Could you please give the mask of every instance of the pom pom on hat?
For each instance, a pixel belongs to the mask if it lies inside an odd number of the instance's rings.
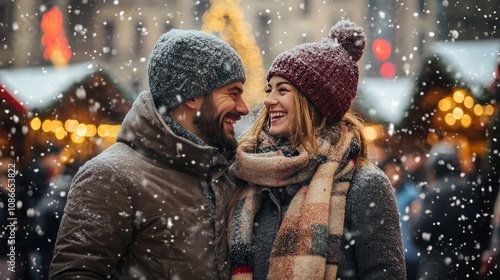
[[[238,81],[244,82],[246,78],[242,61],[234,49],[222,39],[201,31],[172,29],[160,36],[151,53],[148,64],[148,72],[149,84],[155,105],[161,112],[174,107],[192,98],[210,93],[216,89],[230,83]]]
[[[281,54],[276,58],[267,74],[267,82],[274,76],[280,76],[292,82],[318,109],[329,121],[339,121],[351,107],[352,100],[356,97],[359,77],[359,70],[357,64],[363,54],[366,38],[363,28],[347,20],[342,20],[332,27],[328,37],[319,42],[303,44]]]

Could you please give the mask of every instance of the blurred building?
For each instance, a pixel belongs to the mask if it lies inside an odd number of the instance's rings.
[[[149,53],[160,34],[172,28],[185,28],[204,29],[218,33],[233,26],[238,26],[238,31],[246,40],[247,45],[242,47],[256,47],[260,50],[263,70],[267,68],[277,54],[299,43],[319,40],[326,35],[330,27],[341,18],[350,19],[365,27],[368,35],[367,50],[362,63],[363,76],[417,76],[422,55],[429,43],[436,41],[445,41],[500,38],[495,26],[498,19],[499,0],[489,1],[439,1],[339,0],[335,1],[305,0],[276,1],[264,0],[192,0],[188,1],[158,0],[123,0],[109,1],[63,0],[37,1],[0,1],[0,38],[2,38],[0,52],[0,68],[14,68],[28,66],[47,65],[53,63],[43,58],[44,48],[40,46],[44,32],[41,25],[42,16],[55,6],[59,8],[62,14],[63,31],[73,54],[68,63],[74,63],[92,60],[109,63],[122,82],[138,91],[147,88],[146,67]],[[206,14],[209,10],[222,21],[208,20]],[[215,29],[209,25],[223,25]]]

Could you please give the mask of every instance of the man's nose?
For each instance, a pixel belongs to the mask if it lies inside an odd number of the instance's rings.
[[[246,104],[241,95],[237,98],[236,103],[236,110],[239,114],[244,115],[245,115],[249,114],[249,110]]]

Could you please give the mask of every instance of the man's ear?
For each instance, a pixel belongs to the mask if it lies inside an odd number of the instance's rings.
[[[195,110],[200,109],[203,102],[203,100],[204,96],[198,96],[193,98],[192,98],[184,102],[185,105],[189,108],[193,110]]]

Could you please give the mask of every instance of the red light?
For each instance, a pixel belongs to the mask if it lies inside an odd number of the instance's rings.
[[[390,62],[384,62],[381,67],[380,69],[380,73],[383,77],[388,78],[392,78],[395,76],[396,72],[396,68],[394,64]]]
[[[41,22],[41,28],[44,32],[41,42],[45,49],[43,54],[45,60],[51,60],[55,66],[65,65],[70,59],[72,54],[70,48],[69,48],[67,39],[64,34],[63,23],[63,15],[60,10],[56,7],[52,7],[49,11],[43,14]]]
[[[384,39],[379,38],[374,41],[372,45],[372,49],[377,59],[382,60],[386,60],[391,54],[391,45],[388,41]]]

